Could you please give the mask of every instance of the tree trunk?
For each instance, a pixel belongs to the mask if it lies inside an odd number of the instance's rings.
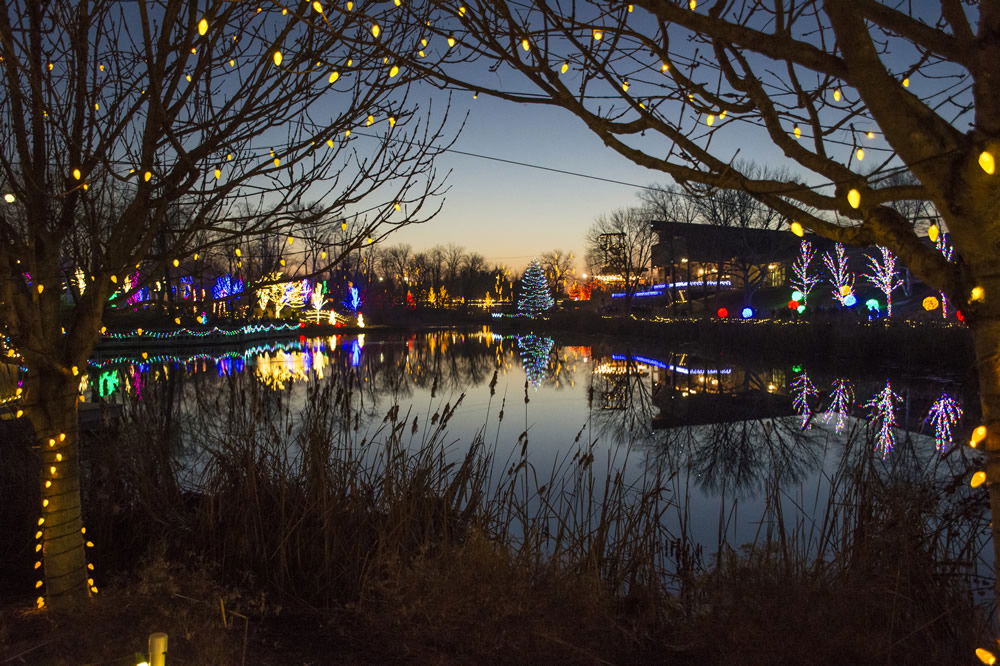
[[[44,604],[54,608],[65,607],[86,598],[93,584],[89,579],[85,537],[82,523],[79,466],[78,388],[80,378],[50,369],[32,367],[25,377],[25,413],[34,427],[35,439],[41,470],[40,478],[42,503],[39,525],[40,538],[36,547],[41,557],[36,567],[37,572],[44,575],[44,588],[38,587],[38,596],[44,600]]]

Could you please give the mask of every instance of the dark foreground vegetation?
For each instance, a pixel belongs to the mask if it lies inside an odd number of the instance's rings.
[[[959,448],[931,472],[902,446],[885,466],[862,436],[851,437],[840,467],[824,478],[831,494],[812,519],[787,507],[778,470],[768,479],[767,506],[758,537],[748,546],[717,544],[718,556],[688,537],[689,503],[670,455],[647,455],[644,477],[636,483],[599,462],[601,447],[577,433],[574,447],[551,473],[533,467],[528,432],[508,458],[490,423],[472,443],[454,444],[446,433],[457,404],[419,415],[391,408],[376,429],[360,427],[356,384],[330,381],[278,393],[235,383],[211,395],[173,395],[167,385],[149,385],[147,399],[127,405],[124,419],[90,435],[84,446],[86,518],[100,594],[76,612],[35,611],[31,564],[37,488],[29,475],[31,450],[10,445],[2,448],[4,610],[0,616],[0,663],[129,664],[153,630],[170,634],[170,662],[179,664],[474,663],[722,663],[730,664],[873,663],[968,664],[976,646],[988,645],[990,606],[977,605],[992,582],[978,577],[987,520],[984,497],[967,488],[968,464]],[[288,409],[298,391],[305,393],[305,410]],[[497,396],[494,420],[512,407]],[[200,408],[185,412],[172,407],[184,398]]]

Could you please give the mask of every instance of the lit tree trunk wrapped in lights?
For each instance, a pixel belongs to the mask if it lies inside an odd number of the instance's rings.
[[[446,118],[428,127],[407,104],[407,89],[419,73],[384,63],[384,50],[409,43],[409,33],[387,26],[376,42],[370,36],[371,17],[339,11],[289,13],[273,3],[256,6],[219,0],[123,3],[118,0],[63,2],[14,0],[0,14],[0,115],[0,140],[6,149],[0,167],[0,321],[27,373],[19,413],[30,420],[40,454],[39,479],[42,489],[38,605],[65,606],[96,591],[87,562],[80,503],[77,421],[80,372],[98,341],[108,300],[128,275],[161,276],[208,253],[274,236],[320,235],[348,203],[368,210],[313,271],[327,271],[351,253],[405,225],[431,218],[438,206],[424,204],[440,191],[432,170]],[[344,135],[371,115],[372,153],[368,154]],[[68,276],[76,276],[78,297],[68,306],[60,301]],[[305,198],[324,203],[303,207]],[[148,285],[131,284],[128,293]]]
[[[871,271],[868,275],[869,281],[885,294],[887,309],[887,316],[891,318],[892,314],[892,292],[904,284],[896,272],[896,257],[889,249],[883,246],[877,246],[882,256],[881,261],[876,257],[869,255],[867,257]]]
[[[688,187],[743,189],[793,222],[831,240],[858,246],[885,245],[922,281],[947,295],[952,306],[961,310],[974,339],[983,419],[987,477],[993,514],[995,560],[1000,566],[1000,251],[1000,178],[995,169],[1000,152],[1000,86],[996,80],[1000,54],[1000,3],[941,0],[929,16],[925,3],[888,3],[875,0],[823,0],[695,3],[643,0],[627,3],[580,0],[570,3],[512,0],[446,0],[425,5],[397,18],[438,40],[452,39],[456,47],[417,57],[410,46],[392,55],[454,89],[463,87],[504,100],[559,107],[576,117],[606,145],[639,165],[661,171]],[[909,201],[927,202],[947,226],[960,261],[953,263],[922,241],[913,223],[892,206]],[[753,139],[769,141],[786,160],[784,174],[755,178],[733,161],[734,151],[753,147]],[[884,149],[889,157],[873,170],[863,169],[857,147]],[[902,164],[913,178],[908,184],[889,181]],[[581,26],[600,26],[600,39]]]
[[[824,254],[823,260],[830,275],[829,282],[833,285],[832,295],[842,305],[852,305],[854,297],[853,290],[855,279],[854,273],[848,270],[848,261],[843,243],[837,243],[832,254],[828,252]]]
[[[819,281],[819,276],[810,271],[810,266],[815,254],[815,248],[809,241],[803,240],[800,244],[800,251],[798,256],[792,266],[792,272],[793,276],[790,283],[793,288],[803,294],[803,304],[807,303],[809,295]]]

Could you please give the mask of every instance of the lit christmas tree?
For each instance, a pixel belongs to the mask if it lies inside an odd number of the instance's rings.
[[[887,316],[891,318],[892,314],[892,292],[903,284],[902,280],[897,277],[896,266],[896,257],[889,249],[883,246],[876,246],[882,256],[881,262],[877,257],[869,255],[868,259],[871,272],[867,276],[868,280],[886,295]]]
[[[824,254],[823,260],[830,274],[830,281],[833,286],[833,296],[843,305],[850,306],[857,302],[853,292],[855,278],[854,274],[848,271],[848,264],[844,245],[838,242],[835,246],[834,254],[828,253]]]
[[[530,316],[534,316],[553,307],[554,301],[544,271],[537,261],[532,261],[523,276],[521,296],[517,305],[518,312]]]
[[[792,266],[793,277],[790,281],[791,287],[803,294],[803,303],[807,302],[810,293],[819,281],[818,274],[810,272],[810,265],[815,255],[815,249],[809,241],[802,240],[800,244],[800,252],[798,257]]]

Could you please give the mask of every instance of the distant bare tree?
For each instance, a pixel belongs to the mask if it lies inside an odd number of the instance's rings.
[[[592,273],[608,272],[620,275],[624,283],[626,307],[631,305],[632,295],[636,290],[642,277],[651,268],[651,250],[656,238],[652,230],[649,211],[644,207],[619,208],[606,215],[599,216],[587,231],[585,238],[588,265]]]
[[[566,296],[567,280],[572,276],[575,269],[575,257],[573,253],[564,251],[560,249],[556,249],[543,253],[539,258],[539,262],[542,267],[549,282],[553,287],[557,295]]]

